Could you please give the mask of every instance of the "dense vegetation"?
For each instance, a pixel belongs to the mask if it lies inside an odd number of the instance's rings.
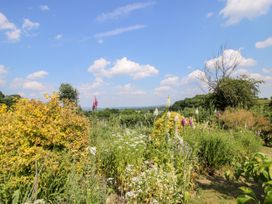
[[[58,94],[51,96],[44,102],[16,97],[10,104],[7,96],[1,93],[0,117],[0,203],[157,203],[191,203],[199,188],[197,184],[201,176],[222,177],[230,182],[235,182],[242,186],[237,202],[244,203],[253,201],[271,203],[271,195],[272,161],[266,155],[259,153],[265,145],[272,146],[271,103],[269,99],[257,99],[254,92],[250,92],[253,100],[237,103],[232,97],[227,107],[217,106],[214,98],[218,90],[206,95],[200,95],[177,102],[172,106],[158,109],[111,109],[88,111],[83,111],[77,104],[78,93],[72,86],[62,85]],[[231,92],[237,93],[235,89],[223,89]],[[230,78],[225,78],[223,84],[227,81],[234,82]],[[253,184],[256,188],[250,188]]]

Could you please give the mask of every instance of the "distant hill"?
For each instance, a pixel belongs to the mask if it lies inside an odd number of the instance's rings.
[[[186,108],[203,107],[207,108],[211,106],[210,105],[208,101],[208,99],[210,96],[210,94],[203,94],[201,95],[197,95],[191,98],[186,98],[182,100],[176,101],[171,107],[171,108],[173,111],[182,110]]]

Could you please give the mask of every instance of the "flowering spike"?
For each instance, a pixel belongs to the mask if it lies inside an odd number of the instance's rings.
[[[168,97],[166,107],[169,108],[171,104],[171,100],[169,95]]]
[[[183,127],[186,126],[186,119],[183,117],[181,121],[181,123]]]
[[[157,107],[154,111],[153,116],[156,117],[157,117],[159,113],[158,109]]]
[[[96,96],[95,97],[93,102],[92,109],[93,111],[97,109],[98,105],[98,102]]]
[[[189,123],[189,124],[192,128],[193,126],[193,120],[190,116]]]
[[[199,114],[199,110],[200,109],[196,108],[195,113],[197,116]]]
[[[179,120],[179,116],[177,114],[174,119],[175,122],[178,122]]]

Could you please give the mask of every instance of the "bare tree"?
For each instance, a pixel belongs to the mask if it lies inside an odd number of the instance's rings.
[[[210,91],[213,91],[220,80],[224,78],[228,78],[234,73],[241,62],[242,58],[240,53],[241,52],[228,49],[227,49],[223,46],[220,47],[217,57],[207,61],[205,64],[204,69],[204,74],[201,80],[205,82],[207,84]]]

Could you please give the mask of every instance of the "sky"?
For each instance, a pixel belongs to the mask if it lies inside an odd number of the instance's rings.
[[[165,104],[169,95],[172,102],[199,94],[207,93],[203,71],[205,64],[212,68],[212,64],[220,59],[221,54],[230,61],[233,56],[239,59],[240,64],[236,71],[236,75],[245,74],[252,78],[265,81],[260,88],[260,97],[272,97],[272,0],[142,0],[138,1],[126,0],[47,0],[0,0],[0,91],[7,95],[14,94],[19,94],[25,97],[43,99],[43,94],[57,91],[61,83],[69,83],[78,90],[80,106],[90,107],[95,95],[100,107],[150,106]],[[226,49],[222,54],[218,52],[223,45]]]

